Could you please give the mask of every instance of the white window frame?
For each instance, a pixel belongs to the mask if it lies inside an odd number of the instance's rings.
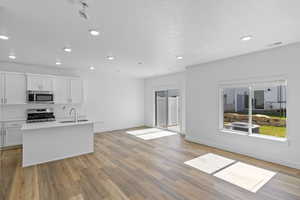
[[[279,137],[260,134],[253,134],[252,131],[252,107],[253,109],[252,101],[254,93],[255,86],[263,83],[264,84],[268,85],[269,84],[274,84],[285,85],[287,88],[287,80],[283,79],[277,80],[279,79],[275,80],[265,81],[253,81],[245,83],[237,82],[239,83],[221,84],[220,83],[218,93],[219,97],[219,131],[223,133],[229,133],[247,136],[259,138],[268,139],[279,141],[284,141],[284,142],[288,140],[288,111],[287,112],[286,123],[286,137],[282,138]],[[248,132],[244,132],[242,131],[225,129],[224,126],[224,104],[223,100],[224,90],[228,88],[248,88],[249,93],[248,108],[248,122],[250,125],[248,129]],[[287,109],[288,110],[288,99],[287,90],[286,92],[286,111]]]

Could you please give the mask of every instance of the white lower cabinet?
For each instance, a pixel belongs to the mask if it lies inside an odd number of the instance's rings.
[[[4,145],[4,129],[2,124],[0,124],[0,147],[1,149]]]
[[[10,122],[6,123],[3,123],[1,129],[1,146],[4,147],[8,147],[12,146],[21,145],[22,143],[22,134],[21,127],[23,122]]]

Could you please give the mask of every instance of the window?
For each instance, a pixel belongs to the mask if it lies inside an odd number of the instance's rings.
[[[287,120],[287,105],[286,94],[287,86],[286,81],[273,81],[275,82],[245,84],[242,86],[238,85],[222,86],[220,99],[222,100],[221,109],[222,120],[220,124],[221,129],[234,132],[238,132],[250,135],[262,135],[283,138],[285,138],[287,134],[286,128]]]

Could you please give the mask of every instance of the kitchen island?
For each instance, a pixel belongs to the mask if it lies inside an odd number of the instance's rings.
[[[25,167],[46,162],[63,159],[71,157],[94,152],[94,143],[93,122],[88,120],[82,120],[77,122],[71,121],[34,123],[24,124],[21,129],[23,132],[23,157],[22,166]]]

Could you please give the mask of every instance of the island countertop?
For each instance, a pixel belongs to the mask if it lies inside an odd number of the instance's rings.
[[[80,125],[91,124],[95,122],[88,120],[83,120],[85,121],[75,122],[58,121],[48,122],[30,123],[26,123],[22,125],[21,130],[25,130],[24,131],[28,130],[43,129],[59,127],[70,126],[76,126]]]

